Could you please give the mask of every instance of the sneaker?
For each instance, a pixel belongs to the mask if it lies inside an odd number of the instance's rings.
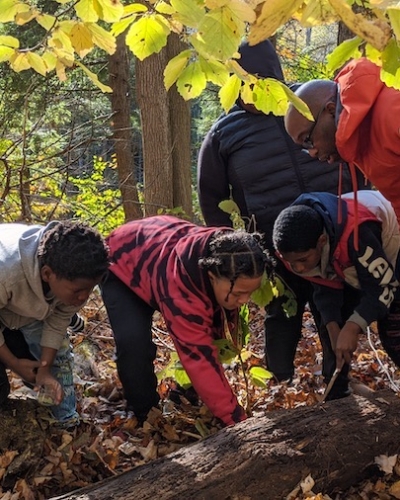
[[[75,315],[72,317],[68,328],[74,333],[78,333],[84,330],[85,326],[85,319],[81,316],[77,314],[73,314]]]

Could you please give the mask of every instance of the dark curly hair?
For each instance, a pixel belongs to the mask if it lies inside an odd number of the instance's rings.
[[[310,207],[305,205],[293,205],[284,209],[278,216],[274,224],[273,233],[273,243],[276,250],[283,253],[290,252],[305,252],[311,249],[316,249],[319,237],[323,234],[324,226],[322,218],[317,211]]]
[[[99,278],[107,271],[109,263],[108,249],[103,238],[98,231],[83,223],[71,221],[60,221],[49,225],[49,228],[45,230],[40,241],[37,254],[40,260],[41,266],[48,265],[59,279],[66,279],[72,281],[79,278],[90,279],[95,279]]]
[[[262,235],[258,233],[249,233],[243,230],[226,232],[219,231],[211,238],[208,244],[208,255],[198,260],[201,268],[206,269],[221,278],[225,278],[231,281],[232,287],[234,283],[239,276],[243,276],[251,278],[260,277],[266,271],[269,276],[272,273],[273,261],[262,247]]]

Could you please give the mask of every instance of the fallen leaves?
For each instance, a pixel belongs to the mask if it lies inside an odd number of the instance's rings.
[[[164,379],[158,386],[163,405],[151,411],[146,422],[140,427],[135,417],[125,409],[121,385],[118,378],[114,358],[114,344],[111,331],[99,299],[95,298],[86,308],[87,326],[84,333],[75,334],[72,339],[76,353],[76,388],[82,422],[80,426],[70,431],[56,429],[49,419],[39,419],[45,431],[44,444],[42,453],[21,479],[12,474],[13,466],[20,457],[20,450],[5,449],[0,457],[0,500],[43,500],[91,484],[168,454],[217,432],[221,426],[204,405],[196,403],[189,393],[179,392],[175,404],[169,397],[177,388],[176,381]],[[296,373],[292,383],[279,383],[272,378],[265,380],[266,388],[250,385],[248,394],[239,364],[233,362],[226,367],[226,376],[241,402],[245,404],[248,395],[254,417],[279,408],[293,408],[315,404],[325,388],[321,373],[321,350],[311,315],[305,313],[303,335],[296,354]],[[382,365],[393,375],[395,369],[382,349],[378,348],[379,364],[365,341],[360,344],[351,374],[355,382],[369,391],[387,388],[388,384]],[[353,500],[399,498],[399,476],[396,461],[391,473],[380,479],[366,483],[338,498]],[[264,357],[264,316],[255,306],[250,309],[251,340],[243,361],[248,368],[263,367]],[[160,371],[168,365],[174,347],[159,314],[154,315],[154,340],[158,349],[156,371]],[[311,480],[304,480],[292,499],[329,500],[326,493],[313,493],[315,486],[307,487]],[[13,393],[20,398],[33,397],[18,379],[12,378]],[[390,469],[391,457],[379,459],[386,472]],[[375,334],[374,341],[379,345]]]

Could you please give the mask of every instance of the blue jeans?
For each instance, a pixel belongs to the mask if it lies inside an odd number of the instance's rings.
[[[64,392],[64,398],[59,405],[50,406],[51,411],[55,419],[61,423],[68,422],[69,420],[79,418],[79,415],[76,410],[76,400],[73,379],[73,356],[71,346],[67,335],[63,341],[61,346],[56,355],[51,370],[52,375],[55,377],[62,387]],[[43,322],[36,321],[20,328],[27,343],[30,351],[35,358],[39,360],[41,355],[41,348],[40,343],[42,335],[43,326]]]

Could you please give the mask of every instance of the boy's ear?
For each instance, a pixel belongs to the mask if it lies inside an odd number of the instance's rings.
[[[51,268],[46,264],[42,266],[40,271],[42,280],[45,282],[49,282],[49,280],[54,273],[53,272]]]
[[[318,239],[317,244],[317,248],[319,248],[321,249],[327,244],[328,240],[328,236],[324,233]]]

